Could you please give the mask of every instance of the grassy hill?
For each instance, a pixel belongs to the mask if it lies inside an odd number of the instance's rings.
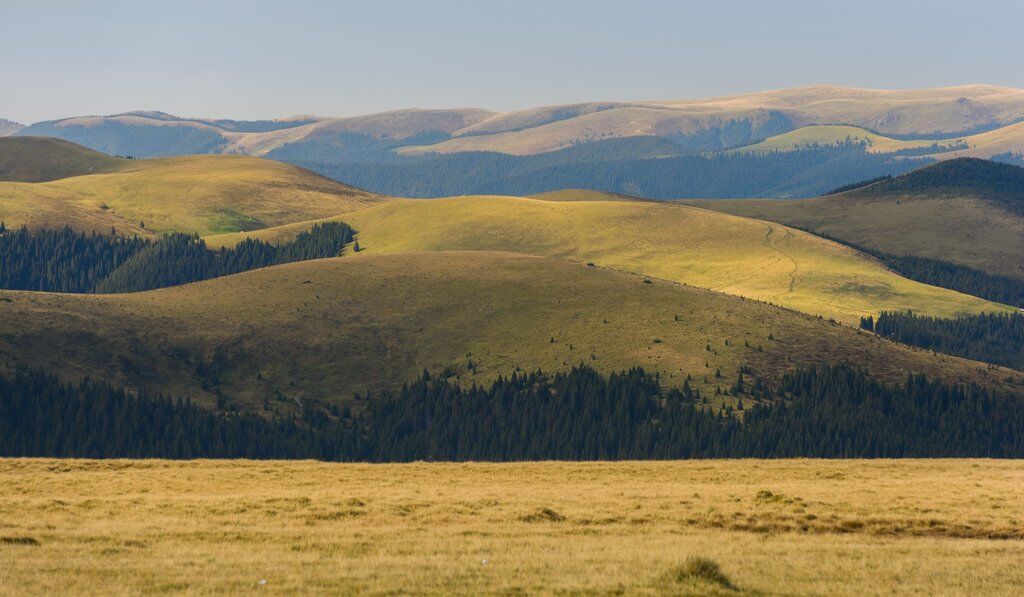
[[[130,161],[109,156],[61,139],[50,138],[0,137],[0,181],[9,182],[46,182],[68,177],[116,171],[124,167]]]
[[[687,201],[689,205],[806,228],[870,248],[894,254],[919,256],[950,261],[992,273],[1024,278],[1024,168],[975,159],[957,159],[938,163],[896,178],[844,193],[794,201],[767,200]]]
[[[568,259],[648,275],[769,302],[853,324],[862,316],[885,310],[906,310],[941,316],[1000,309],[997,305],[953,292],[912,282],[893,274],[876,261],[844,246],[784,226],[671,204],[630,201],[557,201],[495,196],[480,196],[432,200],[395,200],[370,208],[352,212],[339,217],[357,230],[361,250],[376,254],[421,251],[510,251]],[[307,222],[254,231],[248,235],[273,242],[289,239],[312,224]],[[212,246],[234,244],[246,234],[208,237]]]
[[[144,157],[163,157],[177,155],[208,153],[239,153],[262,155],[290,143],[303,142],[342,146],[353,137],[365,139],[424,139],[423,133],[439,134],[444,137],[457,130],[492,115],[489,111],[473,109],[432,110],[409,109],[347,118],[327,118],[304,116],[264,121],[242,121],[195,118],[182,118],[160,112],[133,112],[104,116],[75,117],[33,124],[17,131],[18,135],[58,137],[108,153]]]
[[[151,156],[228,152],[264,155],[284,147],[301,148],[306,160],[311,152],[329,148],[336,152],[349,152],[351,144],[372,145],[409,154],[495,151],[523,156],[565,148],[578,143],[626,137],[653,136],[680,142],[690,150],[709,151],[750,144],[811,125],[849,125],[896,136],[937,134],[940,138],[996,129],[1019,121],[1024,105],[1024,90],[988,85],[976,85],[914,90],[880,90],[818,85],[702,99],[601,102],[539,107],[504,113],[468,108],[441,110],[404,110],[346,118],[298,117],[284,120],[247,122],[180,118],[162,113],[144,112],[72,118],[30,125],[18,134],[57,136],[110,153]]]
[[[210,402],[217,387],[243,408],[260,406],[264,399],[346,401],[357,391],[400,384],[426,370],[447,370],[463,381],[483,381],[516,368],[558,370],[583,362],[607,372],[638,365],[661,373],[666,384],[680,385],[689,373],[700,387],[731,384],[742,364],[768,379],[797,366],[846,360],[865,367],[889,381],[900,381],[912,370],[949,380],[962,379],[998,384],[1021,375],[1004,371],[988,372],[979,364],[898,345],[857,330],[765,304],[636,275],[553,259],[503,253],[470,252],[355,256],[290,264],[169,289],[122,295],[85,295],[0,291],[0,367],[22,364],[45,367],[74,379],[85,375]]]
[[[800,128],[796,130],[769,138],[761,142],[732,150],[731,153],[760,153],[772,151],[793,151],[811,145],[836,145],[846,142],[867,144],[867,150],[873,153],[881,153],[928,148],[934,145],[940,146],[951,142],[934,140],[900,140],[873,133],[863,128],[843,125],[815,125]]]
[[[117,230],[132,234],[179,231],[209,234],[251,229],[337,214],[379,201],[377,196],[319,176],[291,165],[251,157],[206,155],[142,160],[116,160],[78,147],[85,156],[94,157],[109,168],[108,172],[74,176],[42,183],[0,182],[0,217],[8,226],[53,227],[67,224],[82,230]],[[41,139],[8,139],[32,147],[37,155],[45,156],[51,143],[65,142]]]

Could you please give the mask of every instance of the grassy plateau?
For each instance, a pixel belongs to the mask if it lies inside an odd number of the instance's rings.
[[[768,461],[367,465],[236,461],[100,461],[0,460],[0,593],[13,594],[239,593],[260,590],[278,593],[465,594],[558,593],[773,595],[955,594],[1016,595],[1024,581],[1024,492],[1024,466],[1020,462],[975,460],[833,461],[796,460]]]

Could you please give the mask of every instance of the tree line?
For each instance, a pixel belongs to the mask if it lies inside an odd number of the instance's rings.
[[[861,319],[861,327],[906,344],[1017,369],[1024,370],[1024,314],[991,313],[953,318],[937,318],[917,315],[911,312],[882,312],[877,319],[871,316]]]
[[[897,255],[870,248],[815,230],[793,226],[829,240],[840,243],[879,259],[889,268],[907,278],[916,281],[957,291],[962,293],[1013,306],[1024,308],[1024,280],[997,274],[993,274],[967,266],[937,259],[907,255]]]
[[[116,235],[113,230],[108,234],[77,232],[68,227],[57,230],[29,230],[23,227],[17,230],[0,231],[0,289],[87,293],[110,293],[149,290],[218,277],[269,266],[305,260],[339,256],[354,238],[355,230],[340,221],[315,225],[311,230],[300,233],[293,241],[277,245],[253,239],[245,239],[232,248],[211,249],[196,235],[177,233],[166,235],[154,241],[137,237],[127,238]]]
[[[775,458],[788,457],[1024,457],[1024,400],[974,385],[951,385],[912,374],[901,384],[886,385],[850,365],[805,368],[784,377],[777,389],[749,381],[746,408],[712,410],[689,384],[677,389],[663,389],[657,376],[635,369],[605,376],[584,365],[558,374],[535,372],[504,377],[487,386],[464,387],[426,373],[397,391],[357,397],[350,406],[325,408],[306,403],[299,411],[268,417],[202,409],[186,400],[135,394],[102,382],[61,383],[55,376],[37,371],[20,371],[9,377],[0,376],[0,456],[133,457],[194,458],[206,457],[301,458],[348,461],[478,460],[501,461],[550,459],[595,460],[743,457]]]

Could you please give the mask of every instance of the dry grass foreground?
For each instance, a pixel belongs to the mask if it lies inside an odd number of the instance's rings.
[[[303,462],[0,460],[0,592],[5,594],[52,593],[90,594],[272,591],[276,593],[534,593],[907,594],[1017,595],[1024,582],[1024,491],[1024,463],[1016,461],[956,460],[860,461],[700,461],[682,462],[356,465]]]

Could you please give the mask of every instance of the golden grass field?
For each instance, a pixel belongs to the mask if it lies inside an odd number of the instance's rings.
[[[678,386],[689,374],[707,394],[734,381],[741,364],[768,380],[797,366],[842,361],[856,363],[889,382],[902,382],[910,370],[953,382],[967,380],[1000,387],[1007,378],[1024,387],[1022,374],[890,342],[868,333],[770,305],[659,280],[561,260],[507,253],[445,252],[354,256],[295,263],[162,290],[120,295],[93,295],[0,291],[0,368],[20,363],[63,373],[70,381],[90,376],[210,402],[194,364],[216,365],[224,391],[244,406],[258,408],[264,397],[313,398],[342,403],[356,392],[393,387],[416,377],[425,368],[435,373],[449,366],[461,382],[485,382],[516,369],[558,371],[583,362],[607,373],[638,366],[661,373],[664,384]]]
[[[122,233],[143,235],[174,231],[210,234],[252,229],[335,215],[379,201],[377,196],[319,176],[291,165],[257,158],[229,155],[201,155],[141,160],[123,160],[117,170],[109,173],[76,176],[43,183],[0,182],[0,217],[10,227],[25,225],[33,227],[70,225],[76,229],[109,231],[112,227]]]
[[[232,593],[507,594],[534,593],[611,594],[836,595],[895,594],[936,595],[1019,595],[1024,582],[1024,462],[969,460],[734,461],[381,465],[234,461],[108,461],[0,459],[0,594],[45,594]],[[700,557],[718,564],[723,578],[709,579],[686,561]]]
[[[608,268],[634,272],[759,300],[855,325],[862,316],[886,310],[911,310],[923,314],[946,316],[1008,309],[981,299],[907,280],[884,268],[879,262],[842,245],[776,224],[672,204],[638,201],[557,201],[503,196],[471,196],[432,200],[391,200],[370,208],[352,211],[337,218],[356,228],[361,249],[371,254],[423,251],[511,251],[593,263]],[[231,245],[248,236],[274,242],[291,238],[312,225],[308,221],[246,233],[207,237],[211,246]]]

